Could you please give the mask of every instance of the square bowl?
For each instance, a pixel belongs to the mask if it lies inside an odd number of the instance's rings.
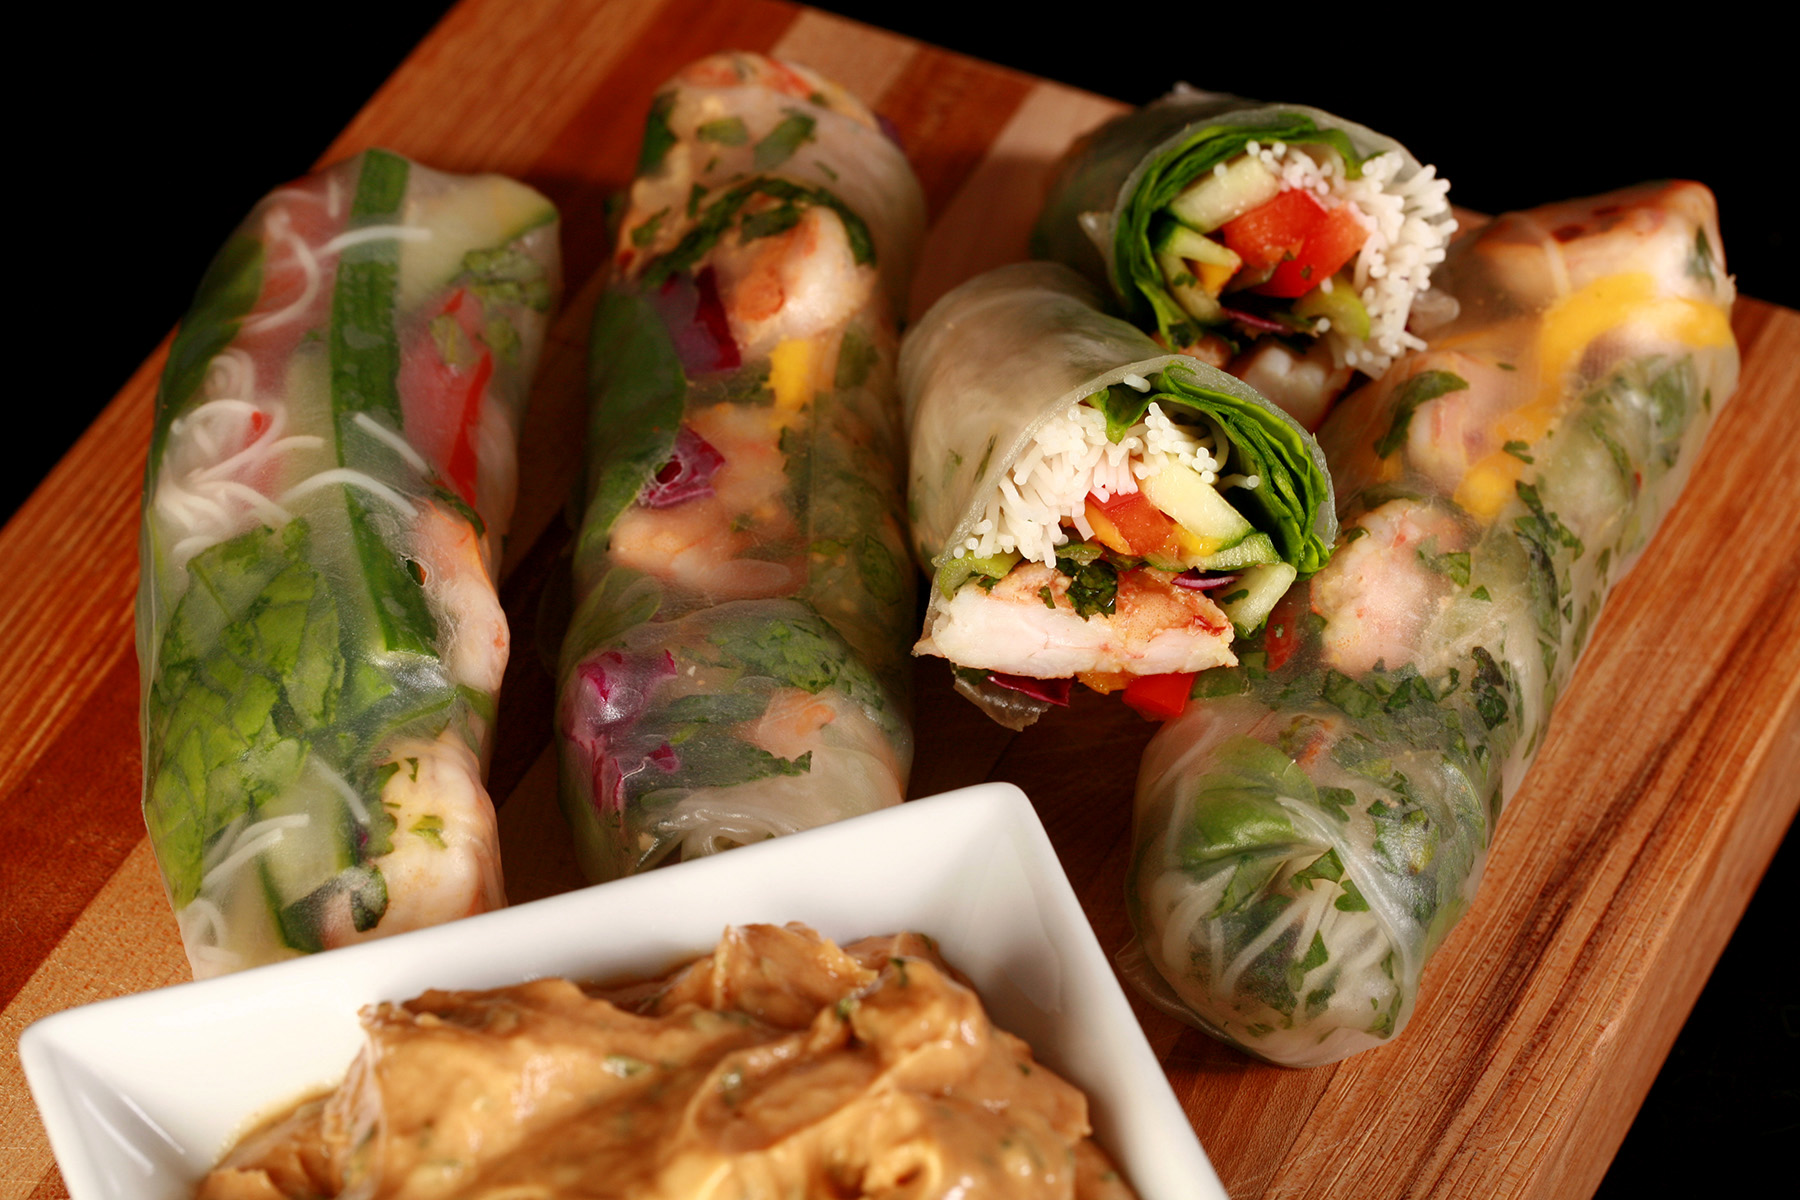
[[[1031,805],[1018,787],[996,783],[967,788],[771,841],[425,930],[203,981],[68,1009],[31,1025],[20,1041],[20,1056],[72,1200],[174,1200],[185,1197],[239,1134],[303,1095],[336,1085],[363,1043],[357,1010],[378,1000],[407,1000],[430,988],[480,990],[553,975],[594,981],[655,975],[710,951],[727,925],[800,921],[839,942],[905,930],[934,936],[947,960],[973,982],[996,1024],[1026,1039],[1038,1058],[1088,1093],[1097,1137],[1145,1200],[1225,1200],[1225,1194],[1142,1032]]]

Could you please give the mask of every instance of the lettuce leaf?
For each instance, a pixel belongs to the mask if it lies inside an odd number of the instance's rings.
[[[1219,425],[1231,443],[1239,473],[1256,474],[1262,482],[1256,489],[1232,488],[1226,498],[1254,527],[1270,536],[1283,561],[1295,567],[1302,579],[1320,570],[1329,558],[1335,538],[1335,522],[1332,517],[1333,495],[1329,476],[1313,450],[1315,443],[1292,419],[1266,403],[1256,403],[1225,387],[1209,385],[1199,372],[1179,362],[1168,365],[1148,391],[1140,392],[1127,386],[1113,386],[1097,402],[1107,418],[1109,438],[1115,439],[1144,417],[1152,401],[1170,407],[1185,407],[1208,416]]]

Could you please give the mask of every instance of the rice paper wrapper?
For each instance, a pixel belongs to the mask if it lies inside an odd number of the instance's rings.
[[[987,273],[946,294],[909,333],[900,360],[900,383],[912,442],[908,501],[915,553],[927,570],[966,544],[996,488],[1046,424],[1078,402],[1130,377],[1149,380],[1172,365],[1191,373],[1197,384],[1273,415],[1276,423],[1294,428],[1321,476],[1326,472],[1324,456],[1309,437],[1246,383],[1187,356],[1168,354],[1137,329],[1103,312],[1100,293],[1069,269],[1051,262],[1012,264]],[[1321,507],[1311,532],[1328,546],[1337,534],[1330,502]]]
[[[923,196],[903,155],[860,101],[807,69],[748,54],[722,54],[689,66],[654,99],[611,284],[597,311],[591,341],[588,499],[574,561],[576,609],[562,653],[558,717],[562,800],[586,874],[597,881],[871,811],[902,800],[911,759],[906,648],[915,613],[900,498],[904,446],[895,388],[896,320],[923,227]]]
[[[202,977],[445,921],[504,904],[493,810],[484,786],[485,760],[510,639],[491,572],[515,499],[518,422],[560,283],[556,210],[541,195],[507,178],[440,174],[386,151],[375,150],[270,193],[218,253],[176,335],[160,385],[143,501],[136,639],[141,670],[145,820],[195,975]]]
[[[1318,1065],[1382,1043],[1405,1028],[1426,960],[1471,902],[1498,816],[1523,779],[1605,601],[1674,503],[1738,374],[1729,320],[1733,289],[1724,269],[1712,196],[1700,185],[1668,183],[1504,217],[1458,243],[1442,275],[1463,316],[1334,411],[1319,435],[1334,469],[1343,533],[1327,568],[1289,593],[1238,667],[1202,674],[1188,710],[1153,738],[1139,773],[1129,907],[1139,941],[1125,956],[1126,971],[1170,1012],[1262,1058],[1293,1066]]]

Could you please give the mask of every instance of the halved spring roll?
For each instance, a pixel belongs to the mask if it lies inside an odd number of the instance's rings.
[[[900,503],[903,444],[893,381],[896,327],[923,223],[923,196],[904,156],[863,104],[814,72],[751,54],[720,54],[687,67],[654,99],[610,285],[592,327],[588,499],[574,564],[577,605],[560,664],[561,795],[584,870],[596,881],[867,812],[902,800],[911,758],[905,650],[915,612]]]
[[[1272,105],[1182,88],[1163,100],[1109,122],[1075,145],[1061,167],[1033,233],[1033,254],[1067,263],[1116,295],[1128,318],[1171,349],[1191,353],[1247,379],[1309,428],[1316,428],[1332,401],[1360,371],[1379,376],[1397,355],[1425,344],[1408,325],[1443,319],[1442,302],[1415,315],[1454,228],[1446,195],[1449,186],[1392,139],[1316,108]]]
[[[1343,404],[1320,432],[1337,484],[1343,533],[1330,564],[1283,600],[1265,633],[1237,666],[1201,676],[1192,708],[1150,742],[1139,777],[1130,908],[1139,941],[1131,973],[1174,1013],[1261,1057],[1296,1067],[1329,1062],[1396,1036],[1412,1012],[1425,962],[1473,899],[1497,817],[1524,777],[1605,600],[1676,500],[1717,412],[1733,392],[1739,365],[1713,199],[1698,183],[1657,185],[1508,216],[1457,243],[1440,277],[1464,315]]]
[[[1163,353],[1140,331],[1100,311],[1098,293],[1066,267],[1028,262],[991,271],[944,296],[910,333],[901,355],[901,383],[913,443],[909,504],[916,553],[934,577],[923,633],[913,652],[947,657],[957,668],[957,688],[1003,723],[1019,728],[1066,699],[1071,679],[1103,692],[1125,690],[1128,703],[1160,717],[1179,711],[1194,673],[1237,661],[1231,644],[1261,626],[1286,586],[1322,567],[1336,531],[1324,458],[1311,437],[1240,381],[1186,356]]]
[[[494,553],[513,509],[518,422],[560,280],[556,210],[539,194],[504,177],[441,175],[386,151],[376,150],[270,193],[216,257],[173,343],[158,395],[143,507],[136,639],[141,667],[146,821],[195,976],[205,976],[457,918],[504,904],[493,809],[483,786],[485,756],[510,640],[493,582]]]

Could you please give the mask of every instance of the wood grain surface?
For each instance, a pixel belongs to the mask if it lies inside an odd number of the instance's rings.
[[[1757,513],[1800,513],[1800,392],[1786,366],[1800,353],[1800,314],[1744,299],[1733,318],[1746,370],[1682,502],[1608,606],[1536,764],[1502,823],[1479,899],[1431,963],[1412,1027],[1391,1046],[1305,1073],[1260,1065],[1141,1005],[1138,1015],[1232,1197],[1585,1196],[1595,1187],[1800,799],[1800,521],[1764,521]],[[491,777],[515,902],[579,885],[554,802],[547,653],[568,530],[564,514],[580,443],[584,336],[606,251],[601,215],[605,198],[628,182],[650,93],[687,60],[732,47],[798,59],[843,82],[893,121],[925,184],[931,224],[911,311],[977,271],[1018,258],[1050,165],[1073,137],[1121,109],[1117,103],[777,0],[464,0],[426,39],[332,145],[322,162],[380,144],[444,169],[505,171],[545,191],[564,211],[567,301],[551,339],[521,440],[524,488],[505,556],[502,595],[515,629]],[[30,1021],[73,1005],[185,980],[188,972],[139,816],[138,679],[131,639],[139,494],[159,349],[0,534],[0,921],[0,1155],[0,1198],[66,1196],[18,1068],[17,1037]],[[916,796],[986,779],[1016,781],[1033,798],[1104,947],[1116,951],[1129,938],[1122,900],[1134,764],[1152,728],[1121,706],[1088,693],[1018,736],[949,697],[948,672],[933,659],[919,663]]]

